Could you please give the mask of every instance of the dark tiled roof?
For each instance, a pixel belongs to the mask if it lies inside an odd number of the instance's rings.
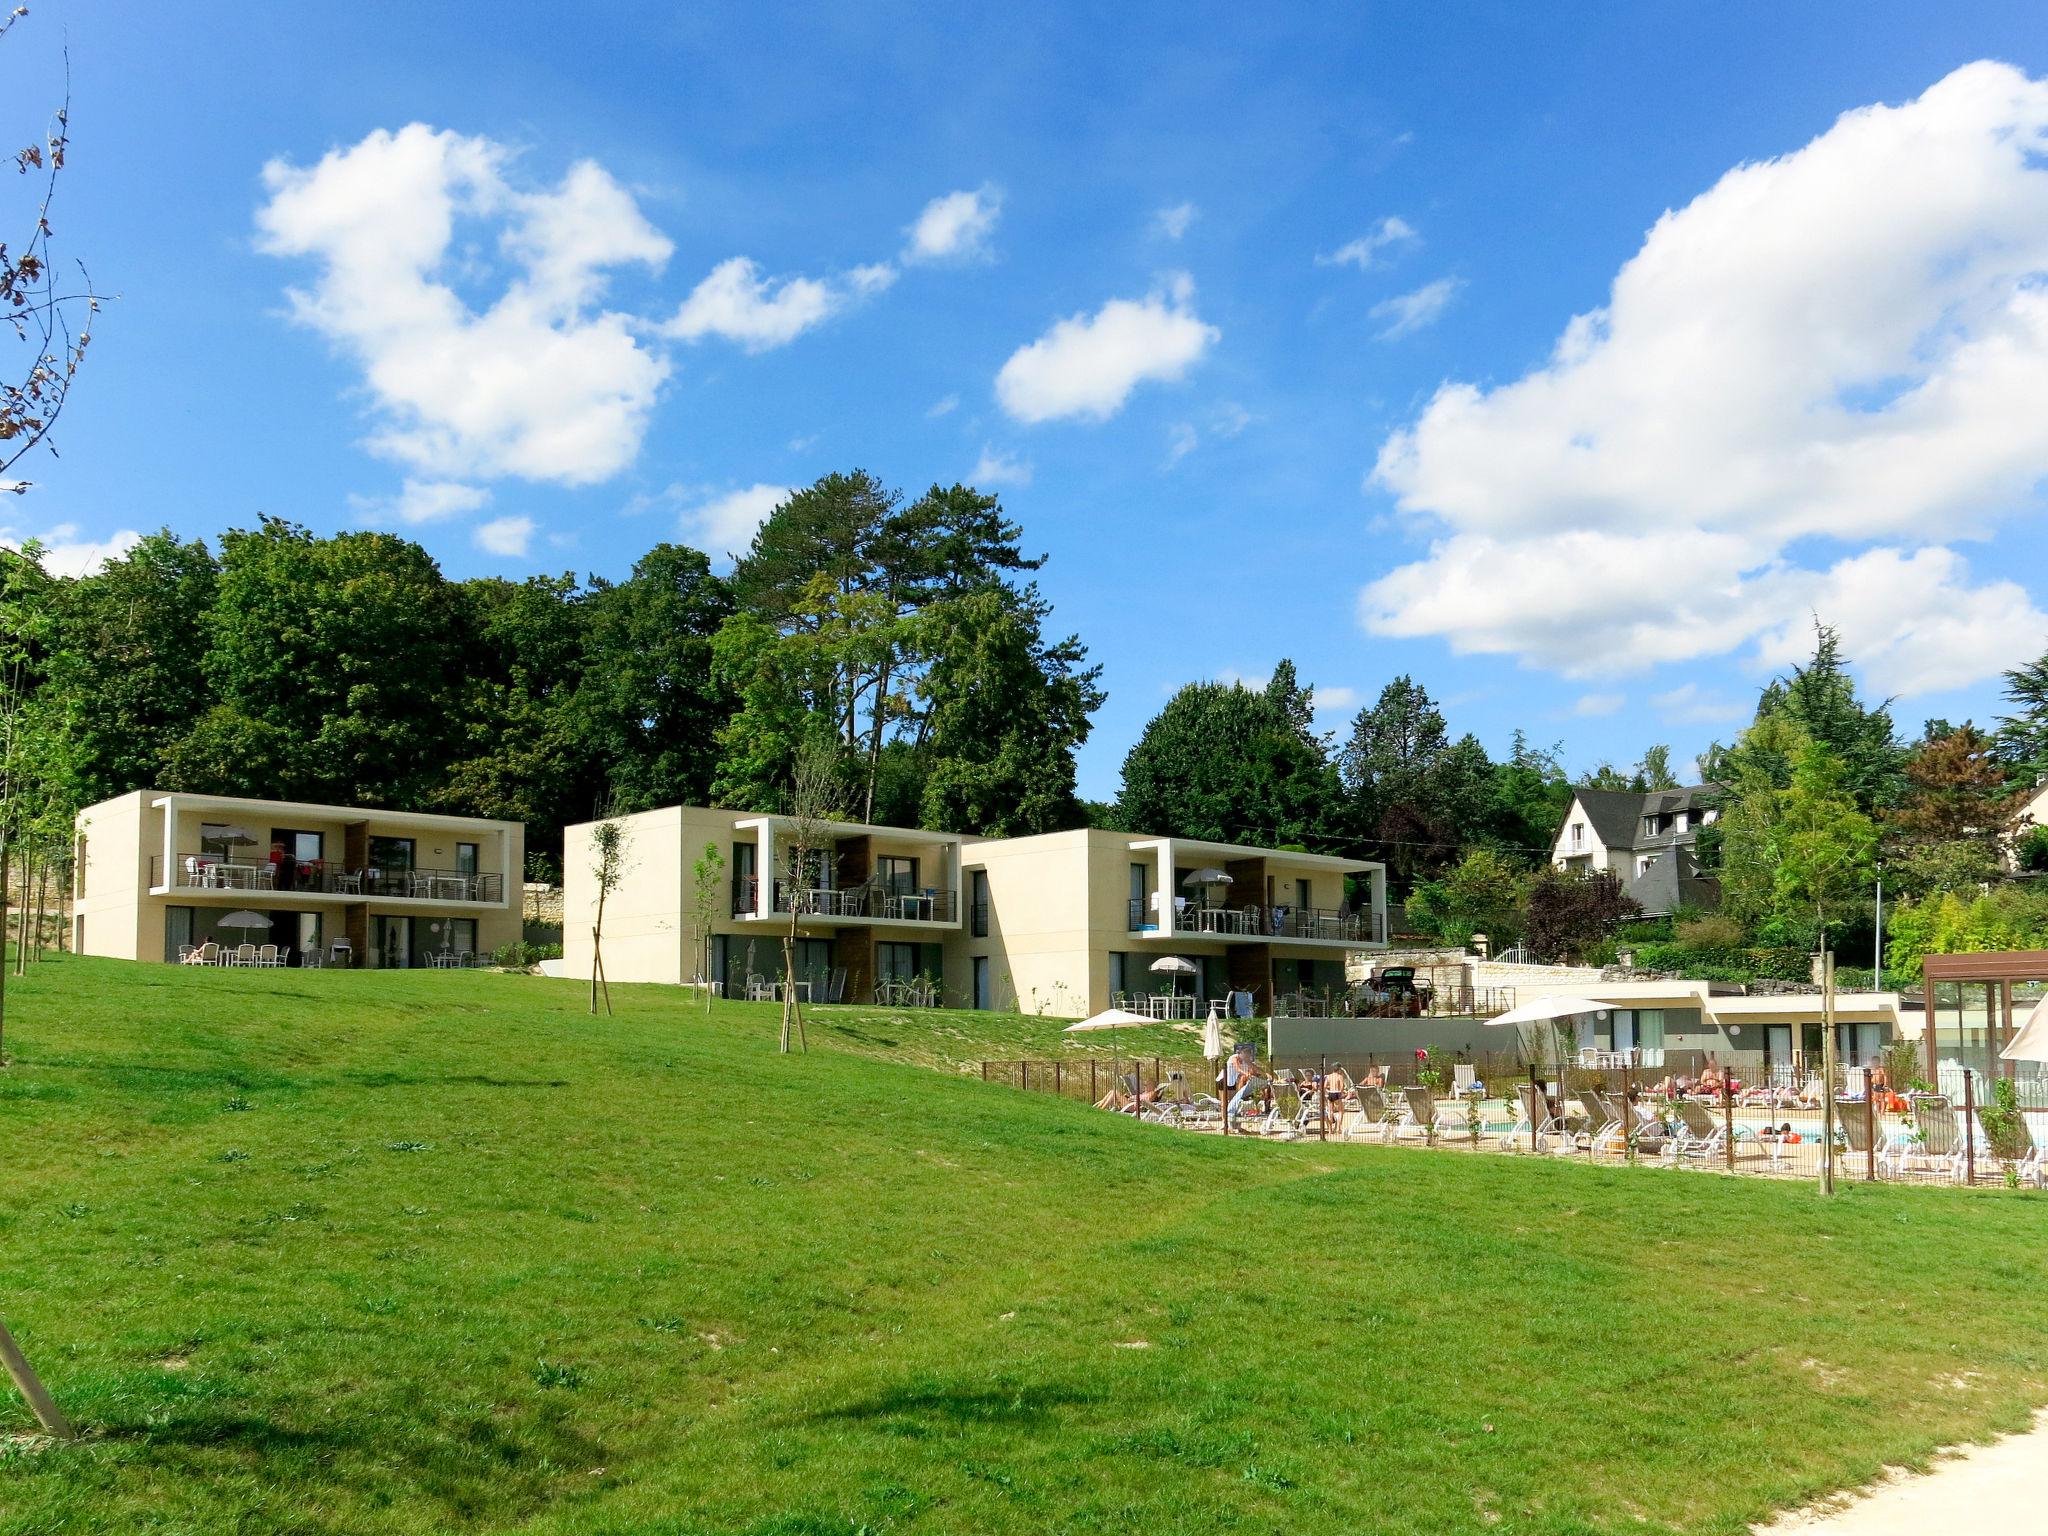
[[[1690,837],[1692,833],[1645,834],[1641,828],[1645,817],[1695,809],[1722,791],[1719,785],[1704,784],[1663,791],[1640,792],[1579,789],[1574,792],[1577,804],[1583,808],[1602,846],[1646,852],[1667,846],[1677,837]]]

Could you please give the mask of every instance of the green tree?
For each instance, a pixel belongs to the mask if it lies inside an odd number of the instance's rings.
[[[2020,808],[2021,795],[2007,786],[2005,765],[1994,740],[1967,724],[1924,737],[1907,758],[1903,772],[1907,788],[1901,801],[1881,818],[1887,884],[1902,895],[1968,889],[2003,877],[2004,841]]]
[[[1352,824],[1367,849],[1386,860],[1395,887],[1407,891],[1416,878],[1451,863],[1465,846],[1480,839],[1494,806],[1497,789],[1493,767],[1479,741],[1468,735],[1452,743],[1443,716],[1425,689],[1404,674],[1387,684],[1374,704],[1358,712],[1338,760]]]
[[[1671,790],[1679,787],[1679,782],[1670,765],[1670,748],[1663,744],[1655,744],[1647,749],[1637,771],[1647,791]]]
[[[1532,875],[1528,868],[1492,848],[1474,848],[1437,879],[1418,882],[1405,905],[1408,917],[1425,931],[1462,946],[1476,933],[1485,933],[1496,951],[1515,942],[1525,932]]]
[[[1048,645],[1041,626],[1049,610],[1033,588],[1020,592],[996,582],[976,590],[935,604],[924,612],[916,642],[917,651],[932,658],[921,685],[927,704],[922,718],[920,824],[935,829],[970,828],[985,836],[1019,836],[1083,825],[1084,817],[1075,789],[1075,752],[1088,739],[1092,716],[1105,697],[1098,684],[1100,668],[1085,666],[1085,651],[1073,636]]]
[[[637,560],[626,582],[592,581],[583,603],[582,630],[581,676],[574,685],[573,730],[582,737],[620,812],[631,812],[680,803],[701,803],[712,795],[719,764],[717,740],[734,707],[730,691],[717,675],[713,640],[735,609],[731,587],[711,572],[707,556],[685,546],[662,542]],[[554,633],[533,642],[551,649],[567,644],[569,633]],[[585,778],[585,795],[596,790]]]
[[[2048,770],[2048,652],[2023,667],[2005,672],[2005,692],[2013,712],[1998,720],[1999,755],[2008,767],[2010,780],[2016,787],[2033,786]]]
[[[1314,741],[1305,741],[1286,711],[1265,692],[1230,683],[1197,683],[1184,686],[1148,725],[1125,759],[1116,819],[1125,830],[1262,846],[1298,845],[1320,850],[1331,845],[1335,831],[1329,816],[1340,795],[1336,773]]]
[[[1797,756],[1813,744],[1801,727],[1782,714],[1760,717],[1731,748],[1721,752],[1720,818],[1710,829],[1716,836],[1700,840],[1703,862],[1720,881],[1722,911],[1753,933],[1777,912],[1778,894],[1773,863],[1784,798]]]
[[[467,664],[460,605],[451,586],[419,545],[383,532],[353,532],[325,539],[282,519],[265,517],[255,530],[232,530],[222,536],[220,570],[202,669],[219,703],[169,755],[166,788],[246,794],[253,782],[275,796],[364,805],[422,805],[432,800],[456,743],[460,685]],[[239,764],[264,770],[255,779],[227,777]]]
[[[1778,717],[1798,725],[1809,739],[1825,748],[1841,765],[1843,781],[1860,809],[1868,813],[1895,803],[1903,791],[1903,756],[1887,703],[1868,708],[1859,698],[1835,629],[1817,621],[1815,653],[1810,662],[1764,688],[1755,718]]]
[[[218,579],[218,566],[204,541],[180,541],[167,529],[147,536],[97,571],[58,586],[48,684],[61,705],[83,803],[93,803],[161,782],[171,749],[214,703],[202,664]]]
[[[1810,740],[1795,756],[1791,780],[1783,795],[1768,849],[1779,917],[1784,931],[1808,937],[1861,920],[1872,886],[1878,839],[1876,824],[1858,808],[1844,763],[1822,742]]]
[[[1572,798],[1572,789],[1558,761],[1555,747],[1547,752],[1531,745],[1521,730],[1514,732],[1510,757],[1493,767],[1485,817],[1488,841],[1512,853],[1521,863],[1533,863],[1543,858],[1553,843]]]
[[[458,745],[433,804],[455,812],[525,822],[528,848],[551,862],[565,823],[594,815],[608,769],[624,765],[600,759],[600,735],[581,714],[589,610],[572,575],[537,576],[521,582],[486,577],[462,583],[458,589],[468,641],[457,716]]]

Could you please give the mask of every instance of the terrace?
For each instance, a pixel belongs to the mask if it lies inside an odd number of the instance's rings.
[[[1129,932],[1162,940],[1193,935],[1230,941],[1299,943],[1360,948],[1386,944],[1384,868],[1371,862],[1178,839],[1133,840],[1126,907]],[[1365,897],[1359,901],[1347,887],[1362,883]]]
[[[744,819],[734,826],[730,916],[741,921],[785,920],[793,914],[805,923],[825,927],[878,924],[954,928],[961,920],[958,835],[832,822],[819,847],[807,850],[800,862],[793,854],[794,830],[787,818],[767,816]],[[779,871],[773,879],[763,878],[766,870]]]
[[[505,886],[502,874],[456,869],[411,868],[407,869],[349,868],[323,860],[288,864],[193,855],[178,860],[165,880],[163,855],[150,855],[149,876],[151,894],[206,893],[228,896],[264,893],[345,897],[359,900],[503,904]]]

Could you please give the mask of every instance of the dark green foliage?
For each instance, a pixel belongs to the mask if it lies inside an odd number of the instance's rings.
[[[1197,683],[1184,686],[1149,725],[1126,758],[1116,820],[1123,830],[1269,847],[1294,844],[1322,852],[1332,846],[1341,786],[1317,739],[1306,734],[1291,698],[1237,684]]]
[[[1452,743],[1442,714],[1426,690],[1404,674],[1386,685],[1375,704],[1358,712],[1338,760],[1351,823],[1367,856],[1384,859],[1395,887],[1406,891],[1416,879],[1456,861],[1465,844],[1491,838],[1497,812],[1505,808],[1493,766],[1479,742],[1469,734]],[[1555,824],[1542,830],[1546,843]]]
[[[1608,939],[1620,923],[1641,913],[1640,904],[1626,893],[1619,879],[1609,871],[1567,871],[1545,864],[1530,880],[1526,911],[1526,943],[1539,960],[1558,963],[1580,963],[1595,946]]]

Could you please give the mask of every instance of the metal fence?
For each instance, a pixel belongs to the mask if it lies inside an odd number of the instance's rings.
[[[1531,1066],[1508,1052],[1453,1064],[1414,1060],[1353,1066],[1345,1088],[1332,1093],[1329,1063],[1279,1069],[1247,1095],[1230,1126],[1231,1134],[1403,1146],[1812,1180],[1830,1157],[1837,1181],[2041,1186],[2048,1181],[2048,1080],[2020,1080],[2001,1090],[1997,1079],[1964,1071],[1959,1094],[1895,1094],[1875,1083],[1869,1068],[1843,1072],[1829,1138],[1814,1083],[1728,1081],[1713,1093],[1667,1092],[1665,1072],[1634,1067]],[[983,1081],[1129,1110],[1146,1119],[1211,1131],[1222,1129],[1215,1105],[1214,1064],[1198,1059],[1093,1057],[1079,1060],[983,1061]]]

